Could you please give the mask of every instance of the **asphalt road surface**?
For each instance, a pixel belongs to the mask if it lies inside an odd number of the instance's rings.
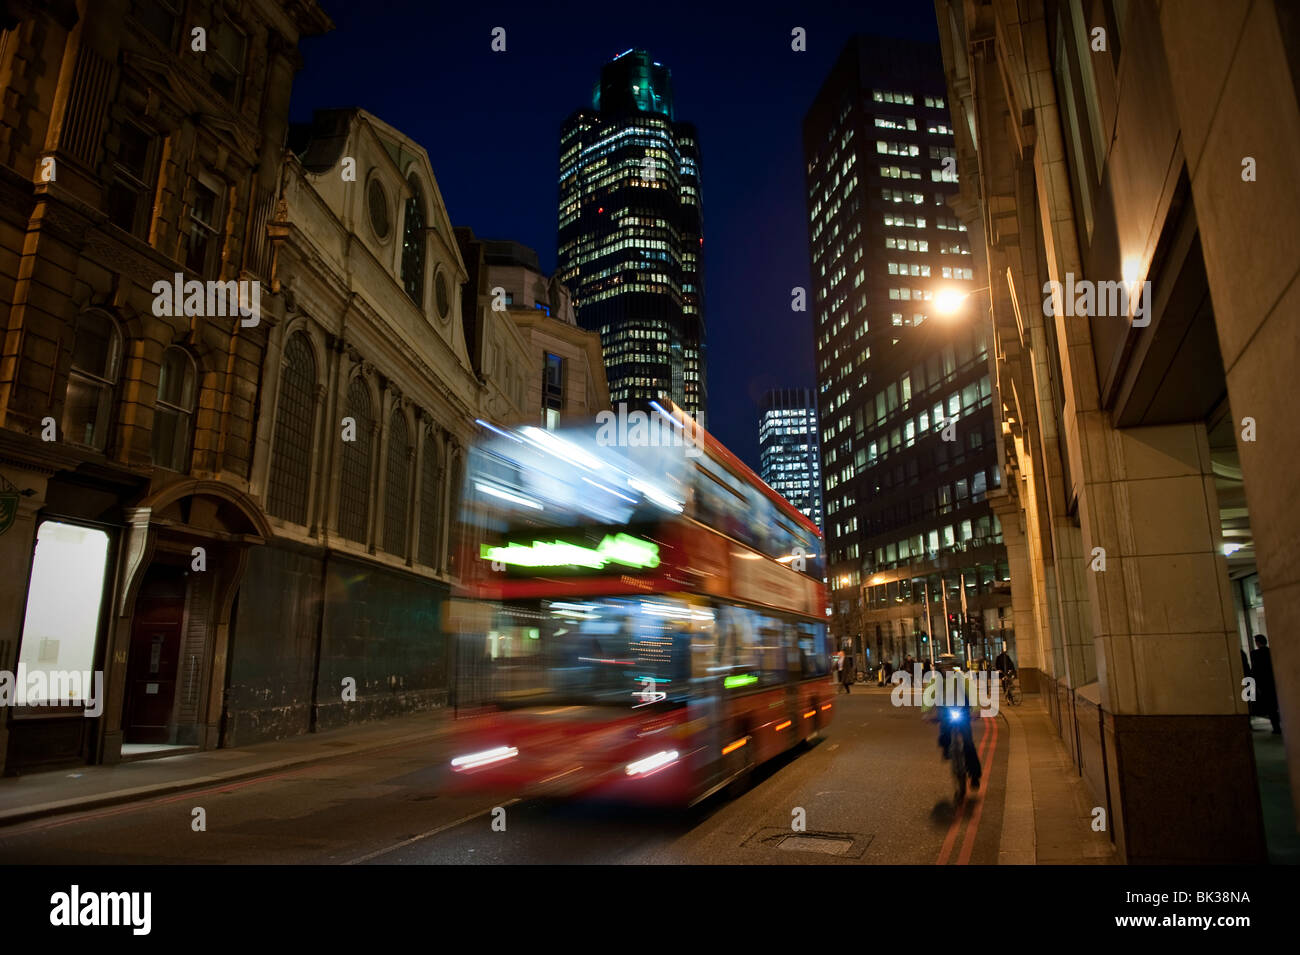
[[[892,707],[887,690],[857,686],[851,696],[838,696],[835,721],[819,743],[796,750],[762,769],[747,792],[733,798],[720,794],[687,811],[649,811],[584,803],[502,800],[447,794],[442,790],[454,744],[450,738],[401,745],[215,787],[0,828],[0,864],[546,864],[550,863],[719,864],[984,864],[997,862],[1005,782],[1007,723],[1001,718],[981,720],[974,733],[985,766],[982,789],[954,807],[951,774],[939,755],[935,725],[923,722],[918,709]],[[196,807],[204,810],[206,831],[193,830]],[[493,830],[496,807],[504,809],[505,831]]]

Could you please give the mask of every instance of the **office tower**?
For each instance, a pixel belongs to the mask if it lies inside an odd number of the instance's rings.
[[[1008,570],[1000,525],[985,496],[1001,482],[994,446],[986,309],[978,308],[968,237],[947,199],[957,191],[954,147],[940,52],[934,45],[859,35],[847,45],[804,120],[804,131],[826,533],[835,636],[854,641],[870,658],[929,657],[951,650],[959,659],[996,655],[1002,639],[1010,639]],[[941,317],[939,303],[957,304]]]
[[[777,389],[768,391],[763,397],[759,429],[761,475],[763,480],[820,527],[823,521],[821,477],[816,403],[814,392],[809,389]]]
[[[639,408],[662,396],[670,397],[701,423],[705,423],[707,399],[702,275],[703,241],[700,196],[699,149],[694,126],[675,120],[671,72],[643,51],[629,50],[604,65],[590,106],[573,113],[563,124],[560,141],[558,243],[559,279],[571,289],[580,326],[601,334],[612,404]]]

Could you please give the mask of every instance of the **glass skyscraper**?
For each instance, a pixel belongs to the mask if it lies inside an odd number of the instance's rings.
[[[823,524],[817,414],[814,393],[808,389],[781,389],[768,391],[762,400],[759,433],[761,478],[821,528]]]
[[[835,634],[869,652],[871,663],[910,652],[919,658],[949,650],[971,658],[995,656],[1003,639],[1010,640],[1009,573],[999,520],[985,496],[1002,482],[996,452],[988,344],[992,331],[983,290],[973,290],[970,239],[948,200],[958,192],[954,140],[938,46],[897,39],[858,36],[847,45],[805,118],[803,132],[812,273],[826,541]],[[953,316],[942,318],[934,305],[942,292],[952,299],[967,295]]]
[[[641,50],[628,50],[603,66],[590,106],[574,113],[564,122],[560,136],[558,246],[559,277],[572,291],[579,325],[600,332],[612,404],[644,409],[650,401],[667,395],[704,425],[707,400],[702,274],[703,246],[698,143],[693,125],[675,120],[670,70]]]

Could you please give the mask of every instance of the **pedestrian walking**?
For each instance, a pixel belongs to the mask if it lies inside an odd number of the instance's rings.
[[[1261,634],[1253,636],[1256,648],[1251,654],[1251,668],[1255,681],[1256,701],[1259,715],[1269,717],[1274,735],[1281,733],[1279,710],[1274,677],[1267,637]]]
[[[853,681],[855,673],[854,657],[850,654],[843,655],[843,663],[840,675],[842,690],[847,694],[851,692],[850,687]]]

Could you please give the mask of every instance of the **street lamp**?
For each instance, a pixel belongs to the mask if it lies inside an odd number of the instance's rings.
[[[986,291],[991,287],[982,287],[969,290],[962,290],[954,288],[943,289],[936,294],[934,300],[934,307],[937,314],[945,316],[952,316],[958,313],[966,299],[977,292]]]

